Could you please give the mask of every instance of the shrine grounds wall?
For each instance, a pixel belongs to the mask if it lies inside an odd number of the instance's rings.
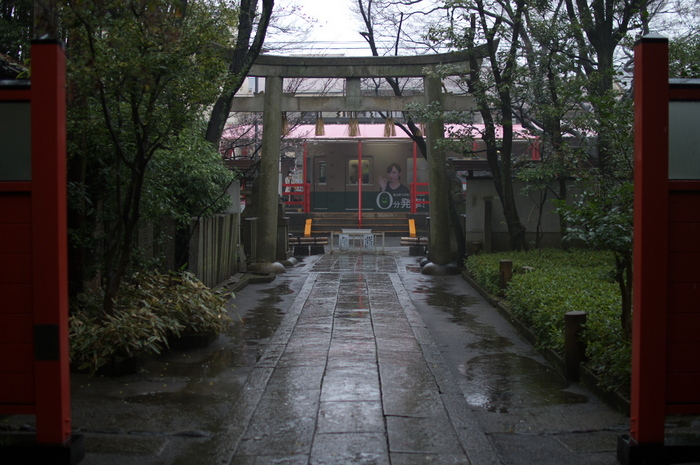
[[[488,178],[467,179],[467,186],[463,211],[466,215],[466,238],[468,253],[473,246],[482,247],[486,250],[488,246],[488,240],[484,233],[490,229],[491,250],[495,251],[504,250],[509,250],[509,236],[503,210],[492,180]],[[532,198],[521,193],[525,184],[515,180],[514,187],[517,208],[521,222],[526,227],[528,243],[535,244],[539,208]],[[541,243],[543,247],[553,247],[557,248],[561,246],[561,237],[559,220],[553,200],[554,196],[549,191],[544,207],[541,226],[542,234]],[[486,223],[487,200],[491,202],[491,221]],[[570,187],[568,197],[572,197],[574,192]],[[539,199],[539,192],[532,196]],[[552,186],[554,190],[559,186]]]

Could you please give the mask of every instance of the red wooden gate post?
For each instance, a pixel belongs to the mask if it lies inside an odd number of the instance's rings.
[[[66,127],[65,56],[61,45],[54,43],[35,43],[32,47],[32,131],[33,275],[34,291],[33,296],[35,339],[36,402],[37,408],[37,441],[43,443],[64,443],[70,436],[70,408],[68,319],[66,172]],[[43,111],[33,111],[41,105]]]
[[[630,436],[620,436],[618,443],[618,460],[626,464],[688,463],[700,461],[700,446],[665,443],[665,422],[667,414],[700,413],[700,365],[697,360],[700,349],[700,273],[696,265],[700,257],[700,245],[697,240],[700,229],[700,167],[697,163],[697,120],[700,113],[700,80],[679,82],[668,79],[668,40],[660,37],[644,37],[635,49],[635,147],[634,260],[634,295]]]
[[[66,169],[66,126],[65,55],[61,43],[51,40],[39,40],[32,43],[32,75],[29,90],[21,94],[9,94],[0,99],[14,101],[20,95],[22,101],[30,104],[31,169],[16,182],[0,183],[0,203],[7,209],[0,213],[6,217],[0,224],[2,232],[22,230],[25,234],[13,236],[19,250],[0,249],[3,267],[11,268],[0,279],[0,287],[9,317],[1,320],[10,326],[4,331],[18,333],[9,349],[12,353],[0,358],[0,373],[7,374],[10,380],[0,386],[0,413],[30,413],[36,416],[36,441],[9,440],[0,452],[4,463],[78,463],[84,456],[82,436],[71,436],[70,382],[68,324]],[[21,393],[4,384],[21,382]],[[8,273],[20,273],[20,277],[8,277]],[[21,365],[12,356],[22,361]]]
[[[635,154],[634,259],[634,304],[632,374],[631,437],[639,443],[652,444],[662,444],[664,439],[666,347],[666,307],[667,287],[665,279],[667,269],[668,177],[668,40],[644,38],[637,46],[635,53],[635,143],[634,148]]]

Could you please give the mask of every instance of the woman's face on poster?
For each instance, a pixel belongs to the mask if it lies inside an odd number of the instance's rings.
[[[387,173],[387,175],[390,181],[395,181],[399,180],[400,176],[400,172],[396,167],[392,167]]]

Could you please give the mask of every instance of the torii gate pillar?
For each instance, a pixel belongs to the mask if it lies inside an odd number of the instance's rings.
[[[257,247],[257,257],[259,263],[251,265],[251,268],[261,271],[277,273],[284,273],[285,269],[282,264],[276,263],[277,251],[278,194],[278,183],[282,127],[282,113],[278,104],[282,100],[283,78],[279,76],[266,77],[265,86],[263,123],[262,146],[262,154],[260,164],[258,206],[258,230],[260,234]]]
[[[446,171],[447,165],[444,150],[439,141],[444,138],[444,126],[443,119],[429,121],[426,125],[429,176],[430,204],[430,211],[429,260],[436,265],[448,265],[451,261],[451,252],[450,229],[447,225],[449,218],[449,206],[448,191],[446,187]],[[441,80],[433,76],[424,77],[426,105],[441,101]],[[430,267],[426,271],[424,266],[424,273],[429,274]]]

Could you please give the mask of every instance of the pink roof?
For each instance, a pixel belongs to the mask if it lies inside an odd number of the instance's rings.
[[[385,139],[384,132],[384,124],[359,124],[359,135],[353,137],[349,136],[349,129],[347,124],[328,124],[324,126],[324,135],[320,136],[315,136],[315,125],[306,124],[308,125],[298,125],[290,129],[290,133],[284,138],[299,139],[333,140],[342,139]],[[482,124],[467,125],[453,125],[445,125],[445,136],[449,137],[450,133],[460,128],[469,128],[470,134],[476,138],[480,138],[480,134],[484,127]],[[237,138],[247,134],[252,135],[251,125],[229,126],[224,133],[224,138]],[[517,138],[531,138],[532,136],[520,125],[514,125],[513,128]],[[389,138],[393,139],[407,139],[408,137],[399,127],[395,128],[396,135]],[[497,137],[501,137],[502,131],[500,127],[497,127]]]

